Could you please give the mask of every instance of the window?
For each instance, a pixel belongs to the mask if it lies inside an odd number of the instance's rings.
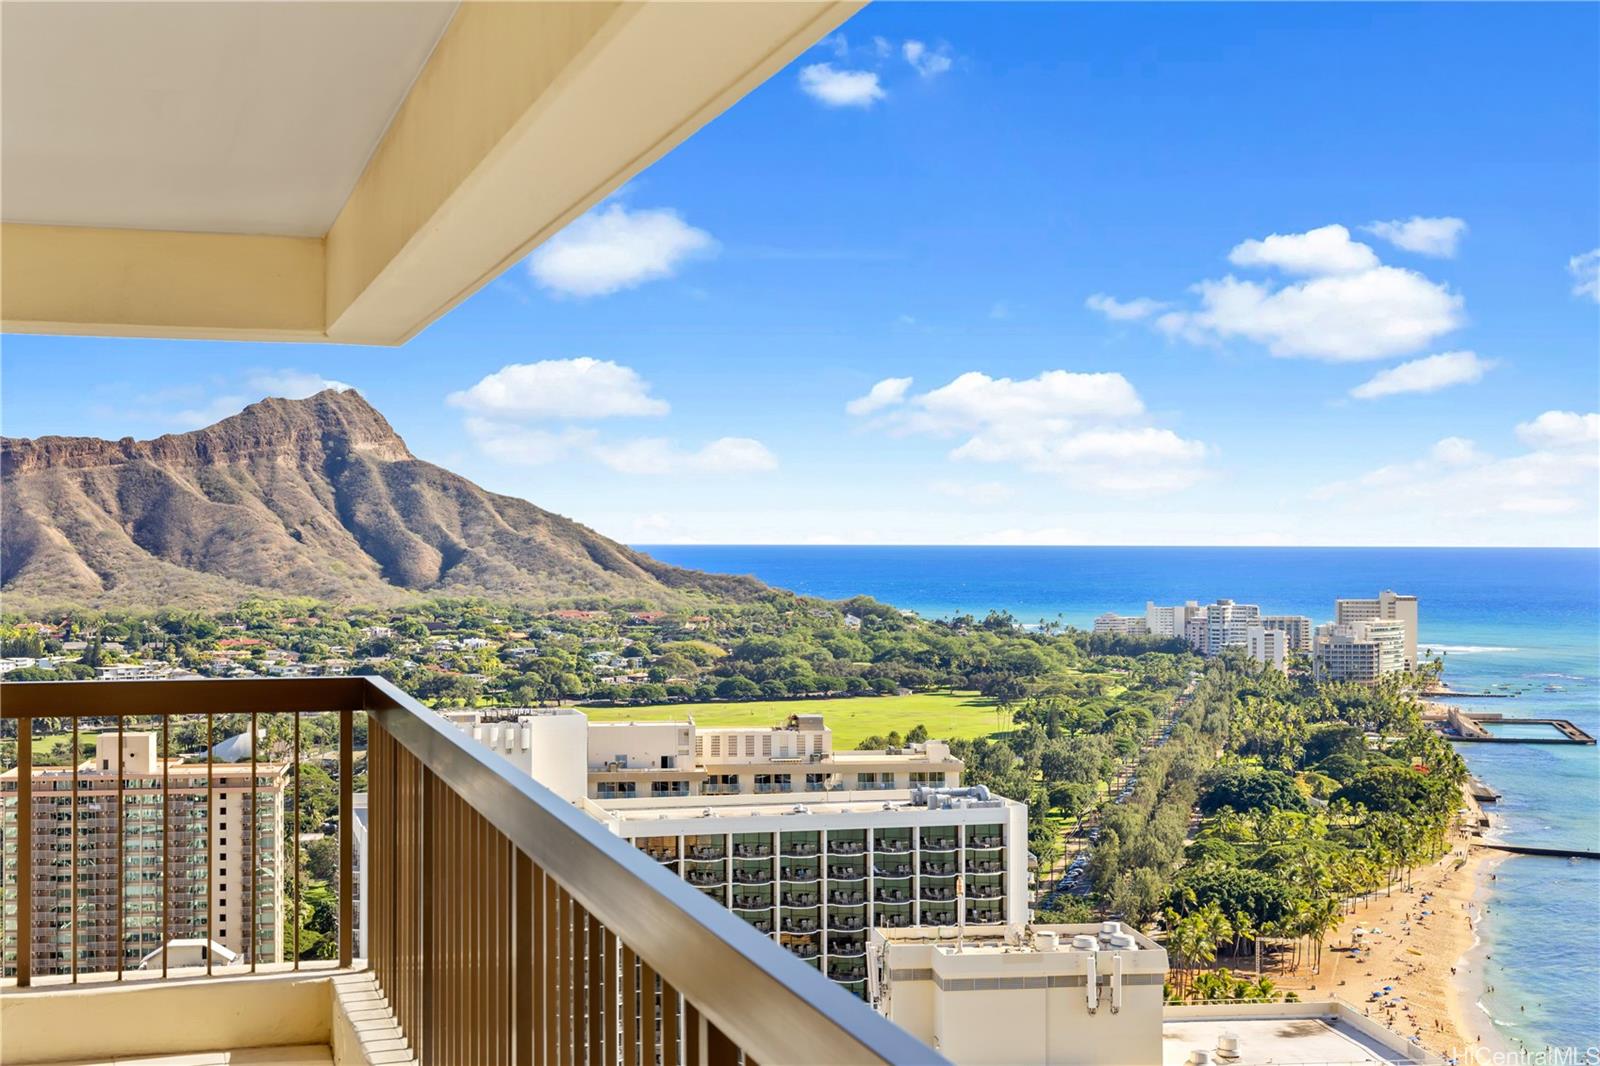
[[[864,790],[877,788],[877,774],[874,772],[861,772],[857,774],[857,787]]]

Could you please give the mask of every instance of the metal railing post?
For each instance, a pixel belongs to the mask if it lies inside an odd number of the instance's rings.
[[[353,797],[353,711],[347,709],[339,712],[339,876],[338,927],[339,960],[341,968],[350,968],[353,957],[353,868],[354,864]]]
[[[32,719],[24,716],[18,721],[17,734],[18,779],[17,796],[17,934],[16,983],[20,987],[31,985],[32,912]]]

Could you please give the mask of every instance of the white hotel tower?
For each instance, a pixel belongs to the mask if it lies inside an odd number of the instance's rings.
[[[961,764],[939,742],[883,752],[834,752],[821,718],[772,730],[696,730],[691,723],[591,724],[579,710],[526,713],[513,722],[479,723],[469,715],[452,715],[457,725],[806,961],[862,997],[866,996],[866,939],[869,929],[975,925],[1020,927],[1028,921],[1027,807],[979,788],[943,787],[959,779]],[[715,766],[708,739],[739,738],[737,762],[726,749]],[[630,772],[645,786],[624,795],[602,788]],[[762,784],[792,771],[807,778],[781,790]],[[675,791],[685,777],[693,787],[738,788],[738,794]],[[624,754],[632,771],[594,762],[597,750],[614,763]],[[774,743],[766,756],[758,739],[769,732]],[[885,787],[884,778],[896,783],[922,780],[908,788]],[[743,791],[745,778],[754,782],[754,794]],[[757,739],[748,756],[744,741]]]

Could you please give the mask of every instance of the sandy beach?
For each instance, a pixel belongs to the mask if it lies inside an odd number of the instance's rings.
[[[1413,872],[1409,891],[1403,879],[1394,888],[1363,898],[1325,944],[1320,974],[1303,965],[1299,974],[1271,974],[1280,989],[1294,989],[1304,998],[1331,995],[1344,999],[1404,1036],[1418,1038],[1429,1051],[1465,1060],[1473,1047],[1501,1048],[1505,1046],[1476,1002],[1483,987],[1481,953],[1473,953],[1488,883],[1504,856],[1472,846],[1472,837],[1458,832],[1450,852],[1438,862]]]

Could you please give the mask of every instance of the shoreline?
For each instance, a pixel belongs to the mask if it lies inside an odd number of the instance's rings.
[[[1337,996],[1407,1039],[1415,1038],[1429,1051],[1468,1062],[1475,1049],[1504,1050],[1508,1045],[1478,1003],[1484,991],[1480,925],[1485,915],[1491,875],[1508,856],[1473,847],[1479,838],[1464,828],[1477,825],[1480,809],[1465,789],[1462,800],[1467,812],[1444,857],[1412,871],[1409,891],[1403,882],[1360,898],[1326,942],[1320,972],[1272,975],[1278,986],[1307,998]]]
[[[1471,942],[1455,963],[1456,972],[1448,990],[1452,1021],[1462,1041],[1461,1048],[1477,1047],[1503,1055],[1511,1050],[1510,1042],[1495,1024],[1493,1015],[1481,1003],[1488,989],[1486,963],[1488,955],[1480,929],[1489,911],[1488,900],[1492,893],[1492,876],[1511,855],[1480,852],[1481,857],[1474,872],[1475,888],[1468,905],[1472,934]]]

